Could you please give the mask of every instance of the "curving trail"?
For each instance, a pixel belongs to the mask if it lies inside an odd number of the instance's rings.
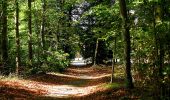
[[[111,71],[110,68],[104,67],[104,68],[84,67],[71,67],[67,69],[62,73],[51,73],[35,75],[30,77],[26,79],[24,79],[0,80],[0,94],[2,97],[0,96],[0,99],[3,98],[6,98],[6,96],[13,98],[40,98],[45,97],[45,98],[49,97],[58,98],[65,98],[80,97],[88,95],[104,89],[103,87],[104,84],[109,82],[110,80],[110,75]]]

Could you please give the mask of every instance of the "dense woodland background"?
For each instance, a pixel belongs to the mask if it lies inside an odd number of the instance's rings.
[[[151,87],[152,91],[159,94],[163,100],[167,100],[168,94],[163,92],[170,91],[169,82],[170,84],[170,0],[0,0],[0,44],[1,48],[0,53],[0,71],[1,75],[9,75],[14,74],[18,76],[24,76],[41,73],[54,72],[62,72],[70,65],[70,61],[76,57],[77,51],[86,59],[92,58],[93,66],[102,65],[112,65],[112,73],[114,74],[114,67],[120,66],[126,68],[125,72],[126,86],[130,89],[134,87],[141,86],[148,88]]]

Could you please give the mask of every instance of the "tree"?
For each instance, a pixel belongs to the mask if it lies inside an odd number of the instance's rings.
[[[114,50],[112,50],[113,54],[111,55],[113,56],[112,59],[112,70],[111,79],[111,83],[113,83],[114,73],[115,64],[116,56],[115,58],[116,52],[116,36],[114,39]]]
[[[45,19],[46,7],[46,0],[43,0],[43,2],[42,9],[43,7],[42,14],[42,19],[41,32],[41,42],[43,50],[45,50],[45,25],[46,17]]]
[[[29,56],[29,66],[32,67],[33,54],[32,51],[32,9],[31,4],[32,0],[28,0],[28,31],[29,29],[28,36],[29,39],[28,42]]]
[[[15,16],[16,26],[15,25],[16,29],[15,28],[16,32],[16,75],[20,74],[19,73],[20,59],[20,41],[19,37],[20,39],[19,32],[19,5],[18,0],[15,0],[15,4],[16,8],[15,7],[16,13],[16,18]]]
[[[2,2],[0,2],[0,40],[1,38],[1,37],[2,33],[1,35],[2,29]],[[1,58],[2,55],[1,51],[3,50],[0,50],[0,63],[2,60],[2,56]],[[1,40],[0,42],[0,48],[1,46]]]
[[[123,29],[124,27],[123,31],[125,46],[124,51],[125,49],[125,60],[126,72],[127,86],[129,88],[133,88],[134,86],[132,80],[131,69],[130,54],[131,50],[130,35],[129,28],[130,30],[129,26],[127,12],[126,4],[125,0],[119,0],[120,10],[122,16],[123,24]]]
[[[3,10],[2,15],[2,26],[3,24],[2,29],[1,44],[2,42],[1,48],[2,52],[1,50],[2,54],[2,58],[3,66],[3,71],[5,72],[2,72],[6,75],[10,74],[9,73],[8,66],[7,68],[8,60],[8,48],[7,41],[8,43],[7,32],[7,27],[8,29],[7,22],[7,3],[8,1],[7,0],[3,0],[2,9]]]
[[[98,51],[99,39],[96,40],[96,45],[94,57],[94,65],[93,63],[94,67],[96,64],[96,60]]]

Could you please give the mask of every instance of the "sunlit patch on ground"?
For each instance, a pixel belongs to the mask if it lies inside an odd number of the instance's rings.
[[[94,86],[82,87],[78,87],[66,85],[62,85],[60,86],[51,86],[49,87],[48,85],[48,92],[45,96],[60,97],[67,97],[78,96],[82,96],[87,95],[96,91],[98,86]]]
[[[79,87],[68,85],[52,85],[44,84],[39,82],[24,80],[19,80],[15,81],[4,81],[0,84],[2,84],[3,82],[4,86],[12,87],[16,88],[21,89],[29,90],[29,92],[36,93],[34,94],[46,96],[59,97],[63,97],[76,96],[80,96],[87,95],[94,92],[99,89],[100,85],[92,86],[83,87]]]
[[[105,85],[110,82],[110,78],[111,72],[109,68],[84,68],[72,67],[74,68],[68,68],[65,72],[61,73],[51,73],[35,75],[25,79],[11,79],[13,80],[7,79],[0,79],[0,88],[2,88],[0,91],[0,95],[3,94],[16,96],[14,95],[18,94],[18,97],[22,97],[24,98],[28,96],[48,97],[61,98],[69,98],[84,97],[90,95],[99,91],[103,91],[107,88],[109,88]],[[115,78],[115,82],[117,81],[119,85],[119,82],[121,80],[116,80]]]
[[[97,76],[81,75],[75,75],[77,76],[73,75],[69,75],[58,73],[48,73],[48,74],[60,76],[64,76],[70,78],[84,79],[98,79],[111,76],[111,74],[104,74]]]

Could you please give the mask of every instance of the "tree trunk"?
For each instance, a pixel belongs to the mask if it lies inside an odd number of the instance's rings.
[[[0,38],[1,40],[2,34],[1,35],[2,30],[2,9],[0,12]],[[0,64],[2,64],[2,50],[0,50]],[[1,42],[3,41],[0,40],[0,48],[2,46]]]
[[[93,63],[94,67],[96,65],[96,61],[98,49],[98,38],[96,41],[96,45],[94,58],[94,65]]]
[[[42,16],[42,20],[41,33],[41,41],[42,45],[41,43],[43,50],[45,50],[45,19],[46,5],[46,0],[43,0],[43,6],[42,4],[43,11]]]
[[[121,13],[122,17],[124,24],[123,22],[124,26],[123,24],[124,32],[123,30],[124,35],[125,47],[125,59],[126,73],[127,84],[127,88],[131,88],[130,89],[134,87],[132,80],[131,69],[131,65],[130,58],[131,60],[130,54],[131,50],[130,35],[129,28],[130,30],[129,26],[127,12],[126,4],[125,0],[119,0],[120,8]]]
[[[164,79],[163,71],[164,63],[164,58],[165,54],[164,43],[164,38],[160,38],[159,36],[159,76],[160,80],[159,78],[160,82],[160,87],[162,92],[161,93],[162,96],[165,96],[166,92],[165,94],[166,88],[164,81],[163,83]],[[161,12],[160,11],[159,16],[162,22],[164,22],[164,17],[166,12],[166,8],[164,7],[167,7],[163,5],[166,3],[165,0],[161,0],[161,2],[160,6]]]
[[[32,48],[32,14],[31,1],[33,0],[28,0],[28,24],[29,34],[28,32],[29,37],[27,38],[29,38],[28,42],[28,46],[29,52],[28,50],[29,54],[29,66],[32,67],[32,61],[33,57]]]
[[[1,50],[2,56],[3,68],[3,72],[6,76],[7,75],[9,74],[9,70],[7,66],[8,62],[7,64],[8,60],[8,48],[7,41],[8,43],[7,34],[7,0],[3,0],[2,11],[3,9],[2,18],[2,26],[3,24],[2,29],[1,44],[2,42],[1,48],[2,52]]]
[[[155,56],[154,61],[155,59],[154,64],[155,62],[154,66],[154,70],[153,68],[154,74],[156,73],[157,75],[157,72],[155,72],[157,67],[158,67],[158,40],[156,30],[156,21],[155,17],[156,19],[155,10],[155,5],[154,3],[152,7],[153,13],[153,32],[154,36],[155,48]]]
[[[111,83],[113,83],[114,73],[114,69],[116,61],[115,63],[116,56],[115,58],[116,50],[116,38],[115,36],[114,47],[113,53],[112,64],[112,72],[111,79]]]
[[[160,49],[159,54],[160,54],[159,59],[160,60],[159,63],[160,61],[159,66],[159,75],[161,79],[164,79],[164,77],[162,73],[163,72],[164,60],[165,53],[164,44],[164,38],[159,38],[159,42],[160,46],[159,44]],[[161,0],[160,9],[161,7],[161,12],[159,12],[159,16],[162,22],[164,22],[164,18],[165,20],[164,16],[167,16],[165,15],[166,11],[166,6],[163,5],[166,3],[165,0]]]
[[[20,59],[20,45],[19,32],[19,7],[18,0],[15,0],[16,12],[16,19],[15,17],[16,23],[16,75],[20,74],[19,73]]]

